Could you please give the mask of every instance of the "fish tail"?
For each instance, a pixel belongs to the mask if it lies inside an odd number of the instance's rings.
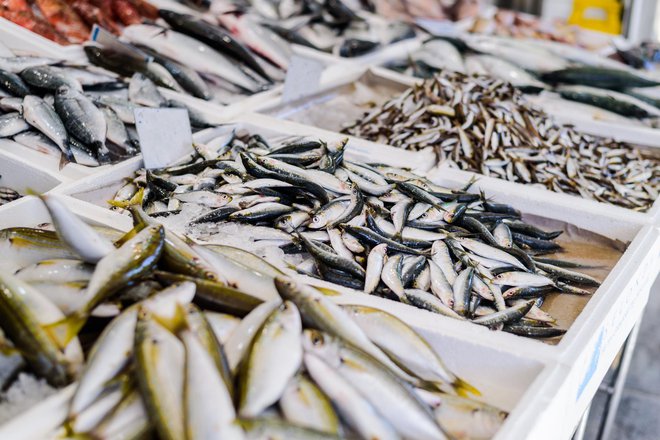
[[[43,326],[44,329],[51,338],[61,350],[64,350],[71,340],[76,337],[86,322],[88,317],[87,314],[80,312],[75,312],[61,320]]]
[[[462,379],[457,377],[452,384],[453,387],[457,394],[462,397],[469,397],[469,395],[477,396],[481,396],[481,392],[473,386],[467,382]]]
[[[131,199],[122,201],[108,200],[107,203],[115,207],[126,208],[135,205],[141,204],[143,198],[144,192],[144,188],[140,188],[136,193]]]
[[[188,321],[186,308],[181,304],[177,304],[175,312],[172,316],[164,316],[152,313],[152,317],[160,324],[162,325],[175,335],[185,330],[191,328]]]

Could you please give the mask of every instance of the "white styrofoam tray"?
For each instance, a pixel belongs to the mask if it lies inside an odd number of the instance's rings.
[[[429,319],[419,321],[409,318],[405,305],[403,309],[395,308],[389,311],[409,322],[431,343],[452,370],[477,387],[482,393],[481,399],[507,410],[510,414],[497,438],[513,438],[505,433],[532,430],[538,419],[525,416],[531,411],[538,415],[544,413],[549,401],[538,398],[560,383],[563,367],[544,357],[543,353],[527,352],[516,347],[503,347],[485,344],[475,339],[472,334],[454,331],[446,332],[444,327],[436,327]],[[48,439],[50,432],[64,420],[67,403],[72,393],[72,387],[68,387],[0,427],[0,438],[18,440]],[[0,229],[9,227],[22,226],[31,227],[50,222],[50,218],[43,204],[36,197],[26,197],[15,204],[10,213],[0,215]],[[91,224],[112,226],[125,231],[130,230],[131,222],[126,217],[65,196],[67,204],[71,209]],[[363,295],[349,294],[341,299],[341,303],[363,303],[389,309],[389,301]],[[361,297],[372,298],[377,301],[363,301]]]

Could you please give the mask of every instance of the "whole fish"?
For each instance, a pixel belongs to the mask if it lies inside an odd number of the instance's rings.
[[[296,375],[289,383],[285,389],[279,402],[279,405],[285,418],[290,422],[300,426],[317,430],[333,434],[339,434],[340,425],[340,421],[328,398],[313,382],[303,375]]]
[[[26,283],[4,271],[0,271],[0,313],[2,317],[2,329],[21,352],[31,369],[54,386],[62,386],[66,385],[76,378],[82,365],[83,359],[83,353],[78,339],[74,337],[61,350],[59,345],[49,332],[47,326],[64,318],[62,312],[51,302],[35,289]]]
[[[12,72],[0,69],[0,88],[4,90],[13,96],[23,97],[31,93],[29,86],[22,80],[20,76]]]
[[[221,28],[187,14],[182,14],[172,11],[161,9],[159,12],[161,17],[176,30],[200,40],[219,52],[229,55],[246,65],[266,80],[271,80],[271,79],[254,57],[242,44]]]
[[[388,422],[378,414],[372,405],[364,398],[333,368],[320,358],[310,353],[305,353],[304,358],[305,366],[310,375],[319,386],[328,396],[336,406],[338,411],[351,427],[364,439],[376,438],[386,440],[400,438]]]
[[[301,318],[297,308],[293,303],[287,301],[271,314],[255,337],[241,374],[239,412],[242,417],[257,417],[269,406],[276,402],[282,395],[287,383],[294,375],[302,363],[302,350],[301,337],[302,327]],[[288,352],[286,357],[280,356],[284,349]]]
[[[443,431],[436,423],[429,409],[391,372],[379,366],[378,362],[369,356],[330,336],[321,332],[306,330],[304,339],[305,351],[313,354],[323,359],[362,395],[392,426],[402,437],[424,439],[443,439],[447,438]]]
[[[60,149],[65,157],[69,160],[73,160],[73,155],[69,143],[69,137],[66,129],[62,121],[56,112],[51,106],[38,96],[31,95],[24,97],[23,104],[23,116],[28,124],[30,124],[54,142]]]
[[[147,25],[134,25],[126,28],[123,34],[128,40],[136,44],[144,45],[200,72],[213,74],[238,86],[250,92],[255,92],[259,89],[257,83],[242,72],[236,65],[207,45],[186,35],[170,30],[164,30],[159,27]]]
[[[276,34],[260,24],[247,14],[236,14],[231,12],[223,14],[218,17],[219,22],[233,34],[246,44],[251,50],[260,55],[281,69],[287,70],[291,53],[288,45],[281,40]]]
[[[21,115],[17,112],[11,112],[0,116],[0,138],[10,137],[23,132],[31,128],[30,126]]]
[[[166,328],[161,325],[153,315],[147,313],[145,317],[140,315],[137,323],[134,342],[136,365],[136,372],[140,394],[149,413],[153,418],[158,435],[165,439],[181,439],[186,437],[186,433],[183,409],[184,405],[185,363],[185,349],[183,343]]]
[[[82,87],[80,83],[63,69],[47,65],[41,65],[43,66],[30,67],[21,71],[20,75],[23,80],[30,85],[36,88],[49,90],[49,91],[53,92],[57,91],[60,87],[66,86],[75,90],[82,91]]]
[[[105,145],[107,125],[103,114],[94,104],[90,99],[78,91],[67,86],[58,87],[55,97],[55,109],[62,120],[69,134],[96,149],[99,158],[108,156],[107,148]]]
[[[115,250],[114,245],[107,238],[102,236],[90,226],[68,209],[65,201],[60,195],[43,195],[41,198],[49,212],[56,227],[56,231],[61,240],[66,243],[80,256],[83,261],[95,264]]]

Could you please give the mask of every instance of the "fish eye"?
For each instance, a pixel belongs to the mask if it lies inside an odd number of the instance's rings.
[[[320,218],[318,216],[314,216],[312,219],[312,222],[316,223],[320,222]]]
[[[323,339],[321,335],[315,334],[312,338],[312,343],[315,345],[322,345],[323,341]]]

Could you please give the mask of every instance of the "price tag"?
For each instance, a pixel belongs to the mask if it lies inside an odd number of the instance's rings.
[[[319,90],[320,78],[325,66],[321,61],[316,60],[294,55],[290,61],[285,80],[283,91],[283,102],[290,102],[312,94]]]
[[[448,20],[439,20],[424,18],[419,18],[415,20],[416,24],[428,32],[433,35],[441,36],[448,35],[446,36],[458,34],[457,26],[452,22]]]
[[[191,127],[187,110],[178,108],[139,108],[134,110],[136,125],[145,168],[150,169],[166,167],[171,165],[186,155],[194,152]]]
[[[90,40],[99,44],[101,47],[125,54],[128,56],[132,57],[141,62],[150,61],[151,57],[137,48],[121,41],[114,35],[96,24],[94,24],[90,36]]]

